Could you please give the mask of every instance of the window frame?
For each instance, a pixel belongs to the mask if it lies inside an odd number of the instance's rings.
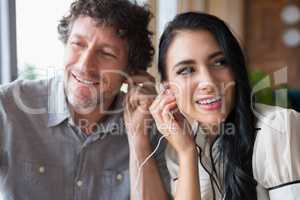
[[[16,13],[15,0],[1,0],[0,3],[0,40],[0,84],[8,83],[16,79],[18,75],[17,64],[17,53],[16,30]]]

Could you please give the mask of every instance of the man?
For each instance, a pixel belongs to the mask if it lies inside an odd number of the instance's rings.
[[[60,22],[58,28],[61,40],[65,43],[65,65],[63,77],[55,77],[47,81],[16,81],[0,88],[0,174],[4,199],[29,200],[71,200],[142,199],[166,199],[168,195],[160,188],[163,183],[157,169],[159,165],[161,175],[167,178],[164,161],[157,156],[158,162],[151,158],[139,172],[140,165],[152,151],[149,136],[151,130],[149,126],[151,119],[148,109],[155,95],[154,80],[146,71],[151,61],[153,54],[153,48],[151,44],[151,34],[147,29],[151,15],[147,9],[125,0],[77,0],[71,6],[69,15],[63,18]],[[125,98],[120,91],[121,83],[129,83],[129,90]],[[127,109],[123,112],[123,105]]]

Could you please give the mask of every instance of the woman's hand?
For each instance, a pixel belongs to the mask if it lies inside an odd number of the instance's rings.
[[[129,86],[129,89],[125,99],[124,106],[124,117],[125,125],[127,130],[129,141],[133,140],[136,146],[142,147],[149,142],[149,136],[146,130],[149,128],[151,121],[153,121],[152,117],[149,111],[149,108],[153,101],[156,95],[155,84],[155,78],[146,72],[140,71],[129,78],[128,82]]]
[[[179,167],[177,187],[175,194],[173,194],[175,200],[185,200],[187,199],[192,200],[201,199],[199,178],[198,169],[198,162],[197,151],[191,127],[189,123],[185,118],[179,111],[177,105],[176,100],[173,94],[168,89],[159,94],[150,107],[150,111],[156,123],[158,130],[165,136],[168,141],[173,147],[177,152],[179,159]]]
[[[175,97],[168,88],[166,90],[160,93],[156,98],[150,107],[150,111],[156,123],[157,127],[161,134],[165,136],[168,141],[177,152],[179,156],[187,153],[194,153],[196,148],[194,137],[191,126],[185,117],[179,112],[176,101]]]
[[[149,74],[147,72],[139,71],[128,79],[129,89],[124,104],[124,120],[128,135],[128,139],[130,152],[129,159],[130,157],[130,172],[131,200],[142,199],[152,199],[163,200],[167,199],[167,194],[164,188],[163,182],[160,176],[158,167],[154,158],[152,157],[140,168],[143,162],[151,153],[153,151],[150,142],[149,133],[147,132],[152,124],[153,119],[149,111],[149,108],[153,101],[156,95],[155,84],[155,79]]]

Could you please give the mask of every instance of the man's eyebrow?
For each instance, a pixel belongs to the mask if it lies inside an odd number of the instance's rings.
[[[194,60],[190,59],[186,60],[183,60],[174,65],[173,69],[174,69],[180,66],[181,65],[191,65],[196,63]]]
[[[104,48],[109,48],[115,51],[116,51],[119,49],[114,46],[109,44],[104,43],[106,44],[99,45],[99,47]]]
[[[80,38],[78,39],[83,38],[85,38],[81,35],[79,34],[75,34],[71,37]]]
[[[105,44],[97,45],[97,49],[108,48],[112,49],[114,51],[118,52],[118,48],[117,48],[114,46],[107,43],[103,43]],[[79,34],[74,34],[73,37],[80,39],[84,39],[85,37]]]

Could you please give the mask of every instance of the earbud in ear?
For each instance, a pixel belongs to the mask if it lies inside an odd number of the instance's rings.
[[[127,93],[128,91],[128,83],[124,82],[123,82],[120,89],[122,92]]]

